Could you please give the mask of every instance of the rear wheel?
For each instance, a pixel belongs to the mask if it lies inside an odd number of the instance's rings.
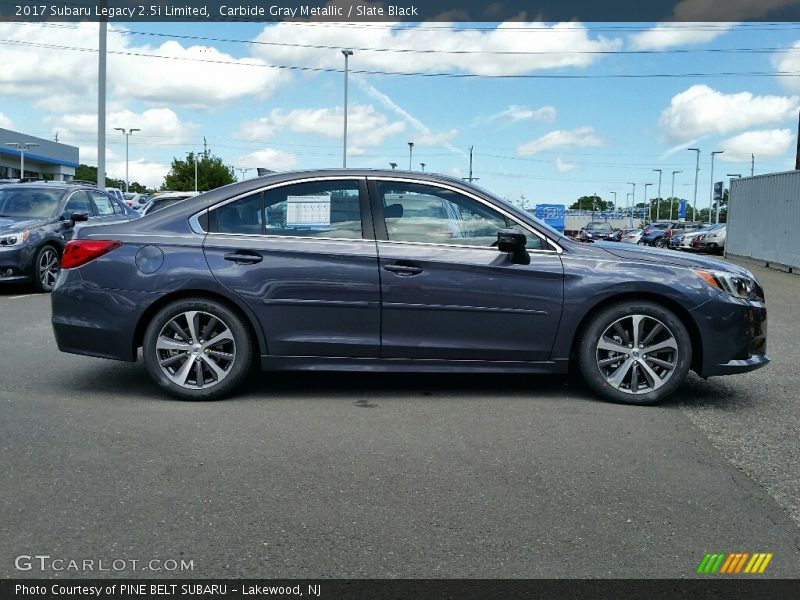
[[[57,251],[53,246],[47,245],[41,248],[35,257],[33,269],[33,280],[34,286],[37,291],[47,293],[51,292],[55,284],[60,268],[59,256]]]
[[[605,399],[626,404],[655,404],[676,391],[686,378],[691,362],[691,341],[685,326],[674,313],[656,303],[631,301],[613,305],[597,314],[584,330],[578,348],[580,370],[587,384]]]
[[[187,400],[207,400],[218,399],[231,393],[240,385],[247,375],[252,361],[252,342],[248,329],[239,317],[224,305],[213,300],[199,299],[190,299],[176,302],[165,307],[156,314],[147,327],[143,342],[143,357],[150,375],[157,384],[179,398]]]

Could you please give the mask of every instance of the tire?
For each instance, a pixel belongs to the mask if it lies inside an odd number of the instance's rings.
[[[55,285],[56,279],[60,270],[60,259],[58,251],[52,245],[44,245],[37,253],[33,265],[32,278],[35,290],[42,293],[50,293]]]
[[[663,248],[668,246],[668,242],[663,238],[659,238],[654,242],[654,246],[658,247],[659,248]]]
[[[588,386],[605,399],[618,403],[638,405],[651,405],[662,401],[679,388],[686,378],[692,359],[691,339],[683,323],[674,313],[658,304],[645,301],[628,301],[612,305],[600,311],[585,327],[578,342],[578,360],[581,373]],[[638,333],[634,335],[633,328],[638,323]]]
[[[179,399],[197,401],[220,399],[231,394],[246,378],[252,364],[253,346],[251,335],[243,320],[224,305],[216,301],[198,298],[181,300],[162,308],[152,319],[146,329],[143,341],[143,357],[149,375],[161,387]]]

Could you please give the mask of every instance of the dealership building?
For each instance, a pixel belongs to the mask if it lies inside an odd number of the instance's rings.
[[[79,165],[79,152],[78,148],[6,129],[0,128],[0,178],[41,177],[47,176],[59,181],[68,181],[73,179],[76,169]],[[24,161],[24,173],[21,173],[21,168]]]

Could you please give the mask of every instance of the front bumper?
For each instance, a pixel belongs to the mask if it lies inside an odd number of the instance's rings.
[[[23,245],[22,246],[7,248],[0,248],[0,283],[11,282],[30,281],[32,277],[33,258],[33,248]]]
[[[770,362],[766,352],[767,322],[767,311],[764,301],[742,300],[723,293],[692,311],[699,328],[702,342],[701,361],[695,370],[703,377],[743,373],[762,368]]]

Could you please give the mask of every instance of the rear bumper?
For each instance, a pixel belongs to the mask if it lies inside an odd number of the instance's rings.
[[[144,310],[157,298],[157,294],[100,288],[85,282],[81,276],[79,270],[64,270],[60,274],[51,296],[53,330],[59,350],[70,353],[133,362],[137,359],[136,336],[136,326]]]

